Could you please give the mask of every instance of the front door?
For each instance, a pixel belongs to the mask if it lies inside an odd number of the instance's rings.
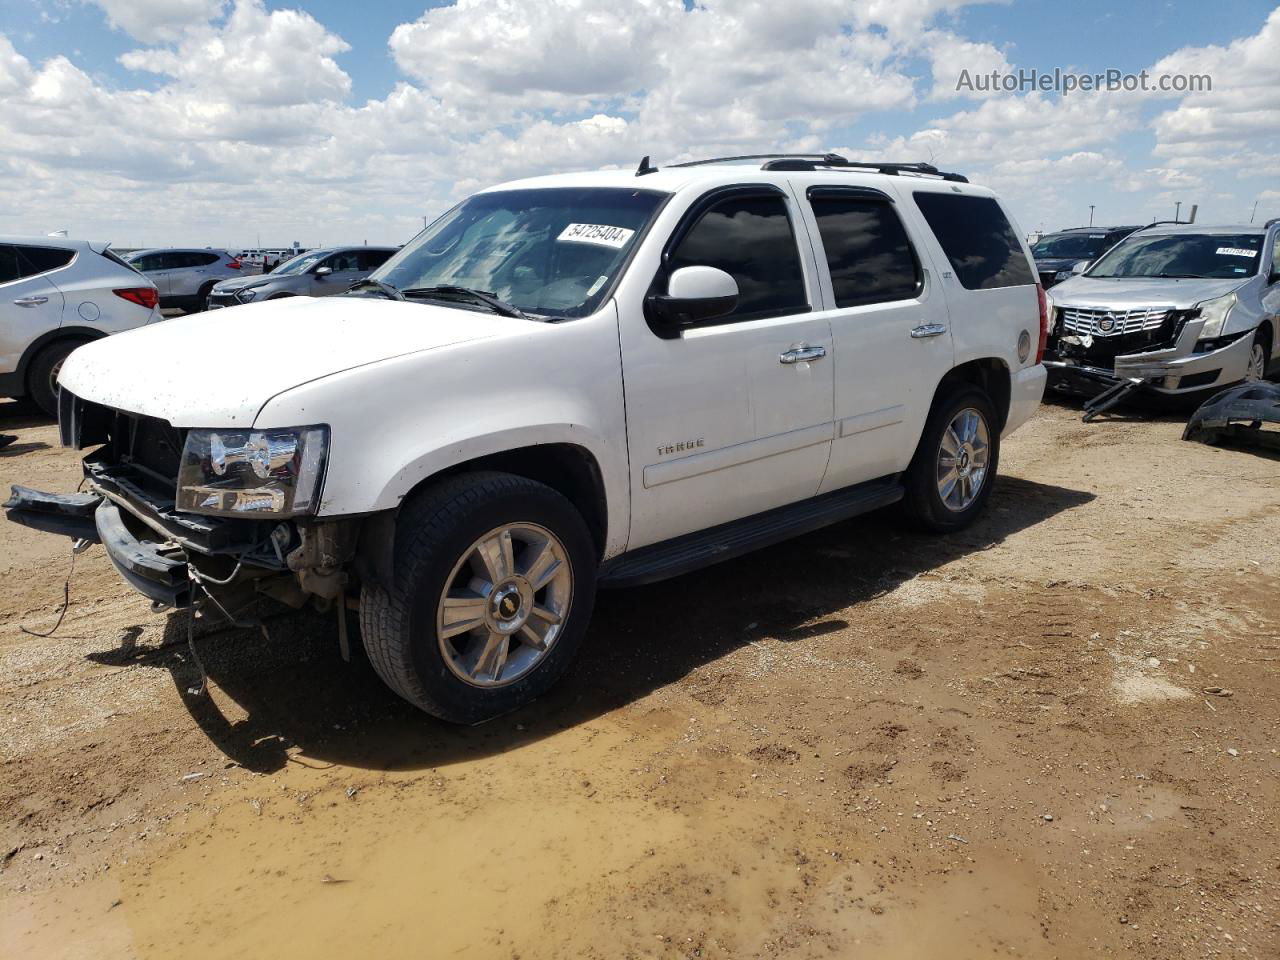
[[[735,311],[699,327],[675,332],[641,321],[642,304],[624,304],[621,328],[632,498],[629,550],[814,496],[826,466],[832,434],[832,339],[828,319],[813,312],[816,295],[815,263],[796,239],[803,234],[793,199],[771,186],[723,191],[695,203],[669,240],[655,284],[664,293],[666,278],[679,267],[704,265],[726,270],[738,283],[739,297]]]

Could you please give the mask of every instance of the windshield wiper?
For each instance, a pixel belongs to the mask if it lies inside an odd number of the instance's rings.
[[[1198,275],[1178,274],[1161,273],[1156,275],[1159,278],[1188,279],[1205,279]]]
[[[401,291],[392,285],[372,277],[368,277],[354,283],[348,288],[349,292],[365,287],[373,287],[389,299],[401,301],[407,299]]]
[[[534,319],[526,314],[517,307],[497,297],[491,293],[463,286],[451,285],[440,285],[431,287],[409,288],[403,291],[403,296],[414,296],[427,298],[438,297],[448,298],[453,297],[462,297],[487,306],[497,314],[510,317],[528,320]]]

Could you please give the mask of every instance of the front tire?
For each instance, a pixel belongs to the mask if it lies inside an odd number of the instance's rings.
[[[982,512],[989,498],[998,467],[1000,438],[993,406],[986,393],[970,384],[957,384],[939,395],[928,418],[915,455],[906,473],[903,511],[913,526],[930,532],[945,533],[965,528]]]
[[[407,701],[438,718],[471,725],[516,710],[549,689],[570,665],[585,635],[594,602],[597,559],[593,538],[580,514],[562,495],[545,485],[513,475],[485,471],[451,478],[418,496],[403,509],[397,525],[393,584],[385,586],[366,582],[361,593],[361,631],[371,664],[387,685]]]
[[[1252,343],[1250,356],[1244,382],[1257,382],[1265,380],[1270,362],[1270,354],[1271,346],[1269,334],[1264,323],[1256,333]]]

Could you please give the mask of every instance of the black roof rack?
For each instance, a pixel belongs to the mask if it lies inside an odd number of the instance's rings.
[[[1160,225],[1191,225],[1191,221],[1171,220],[1156,220],[1137,229],[1143,230]],[[1136,229],[1134,232],[1138,232]]]
[[[915,174],[937,177],[947,181],[967,183],[968,179],[964,175],[940,171],[931,164],[920,162],[901,163],[852,161],[838,154],[828,153],[824,154],[758,154],[711,158],[689,161],[672,165],[674,167],[689,167],[729,162],[752,160],[763,160],[762,169],[778,171],[810,171],[822,168],[836,168],[866,170],[890,175]]]

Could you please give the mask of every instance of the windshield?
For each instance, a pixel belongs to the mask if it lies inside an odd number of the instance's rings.
[[[371,276],[404,291],[446,286],[466,287],[487,293],[529,314],[582,317],[598,309],[629,254],[667,195],[652,191],[623,188],[544,188],[476,194],[438,219]],[[448,305],[470,307],[475,305],[450,299]]]
[[[301,274],[325,256],[328,251],[314,251],[296,256],[286,261],[270,271],[270,275],[276,276]]]
[[[1032,248],[1033,256],[1037,259],[1051,259],[1064,258],[1092,259],[1104,250],[1105,242],[1105,234],[1085,234],[1074,233],[1050,235],[1042,238]]]
[[[1095,278],[1164,277],[1216,279],[1238,278],[1253,275],[1258,267],[1263,236],[1259,234],[1232,235],[1212,234],[1201,235],[1180,233],[1129,237],[1102,257],[1086,275]]]

